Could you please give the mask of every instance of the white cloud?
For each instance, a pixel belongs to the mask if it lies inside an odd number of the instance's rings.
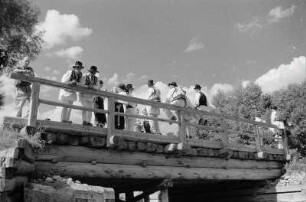
[[[263,25],[260,23],[258,18],[253,18],[252,20],[244,22],[240,23],[242,22],[237,23],[235,26],[240,32],[244,32],[252,34],[256,34],[255,33],[263,28]]]
[[[84,37],[88,36],[92,33],[92,29],[84,27],[81,27],[78,16],[77,16],[73,14],[61,14],[59,11],[55,10],[48,10],[44,22],[40,23],[37,27],[37,29],[44,32],[43,37],[44,40],[46,44],[46,48],[51,48],[57,45],[65,44],[67,40],[67,39],[78,40]]]
[[[13,100],[15,96],[16,89],[14,84],[15,80],[11,79],[6,76],[2,75],[0,78],[0,93],[4,95],[5,99],[4,100],[4,104],[0,109],[0,115],[1,113],[0,119],[0,123],[2,123],[4,115],[5,116],[12,116],[14,112],[14,107]]]
[[[60,74],[60,71],[59,71],[55,69],[55,70],[52,71],[53,74],[58,75]]]
[[[48,72],[52,70],[52,68],[48,66],[47,66],[43,69]]]
[[[187,53],[193,52],[194,51],[199,50],[204,48],[204,43],[203,43],[200,41],[199,40],[196,36],[194,39],[193,37],[192,41],[191,39],[188,46],[185,50],[184,52]]]
[[[232,91],[235,88],[232,85],[228,84],[217,83],[213,85],[209,91],[209,93],[211,97],[217,94],[219,91],[226,92]]]
[[[289,17],[292,16],[296,8],[295,4],[294,6],[293,4],[290,8],[286,9],[284,9],[280,6],[274,8],[270,10],[269,14],[268,15],[268,22],[271,23],[277,22],[281,20],[283,18]]]
[[[115,86],[119,83],[118,79],[119,77],[117,73],[114,73],[112,77],[107,80],[107,84],[111,86]]]
[[[246,86],[251,83],[249,80],[246,80],[242,81],[242,87],[244,88],[248,87]]]
[[[301,82],[305,81],[306,75],[306,58],[305,56],[301,56],[297,58],[292,59],[294,60],[289,64],[283,64],[276,68],[270,70],[266,73],[258,78],[255,82],[256,83],[260,86],[262,87],[263,92],[272,92],[280,89],[285,88],[290,84],[299,83],[303,83]]]
[[[62,57],[70,59],[75,59],[79,57],[82,53],[83,52],[83,48],[79,46],[73,46],[75,47],[71,47],[67,49],[63,49],[58,51],[54,53],[57,56]]]

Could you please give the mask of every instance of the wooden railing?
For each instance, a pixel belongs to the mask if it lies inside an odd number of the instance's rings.
[[[268,132],[270,128],[280,130],[275,126],[270,124],[258,122],[238,117],[234,117],[227,115],[196,110],[189,108],[184,108],[164,103],[155,102],[134,97],[125,96],[110,92],[94,90],[79,86],[73,86],[66,84],[36,77],[30,77],[16,73],[11,73],[10,77],[14,79],[32,82],[32,92],[30,106],[30,114],[28,120],[28,126],[36,127],[39,104],[43,104],[60,107],[65,107],[78,110],[83,110],[107,114],[107,146],[111,145],[111,138],[113,135],[120,136],[128,136],[136,140],[142,140],[144,139],[149,141],[167,144],[179,144],[188,147],[200,147],[218,149],[224,150],[224,152],[231,150],[253,152],[257,154],[260,159],[264,153],[279,154],[287,157],[287,136],[279,137]],[[40,98],[40,86],[45,85],[62,89],[66,89],[93,95],[100,96],[106,98],[108,104],[106,109],[96,109],[73,105],[66,104],[59,101],[51,101]],[[178,125],[178,135],[160,135],[115,129],[114,120],[115,115],[127,117],[131,117],[169,123]],[[174,121],[166,118],[155,117],[139,115],[131,115],[115,112],[115,101],[119,100],[144,106],[153,106],[162,109],[177,111],[179,115],[178,119]],[[208,120],[208,124],[204,125],[198,125],[197,118],[202,116]],[[195,129],[204,131],[204,137],[193,135],[190,131]],[[276,148],[275,144],[281,142],[282,148]]]

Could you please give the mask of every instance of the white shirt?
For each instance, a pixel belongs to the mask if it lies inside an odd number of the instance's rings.
[[[175,97],[181,94],[185,94],[182,88],[178,87],[173,87],[175,88],[171,88],[168,93],[167,95],[166,102],[167,103],[171,103]]]
[[[161,93],[160,94],[160,90],[153,86],[152,86],[148,88],[149,96],[148,95],[148,100],[153,100],[157,97],[160,97]]]
[[[277,111],[276,110],[272,110],[271,113],[271,124],[275,125],[276,126],[280,129],[284,129],[285,127],[284,126],[284,122],[283,121],[279,121],[275,120],[276,118]]]

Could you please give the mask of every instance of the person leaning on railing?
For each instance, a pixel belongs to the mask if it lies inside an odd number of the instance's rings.
[[[80,83],[82,76],[82,72],[80,71],[84,68],[81,61],[76,61],[74,65],[72,66],[72,70],[68,70],[63,76],[61,80],[63,83],[74,86],[78,85]],[[75,91],[71,90],[64,89],[60,89],[59,96],[59,100],[66,104],[72,105],[77,99],[77,95]],[[71,112],[71,108],[64,107],[62,108],[61,117],[61,122],[71,123],[70,118]]]
[[[125,128],[125,117],[120,115],[115,115],[115,129],[119,129],[122,130]],[[119,83],[115,89],[115,91],[114,92],[119,94],[122,95],[126,96],[127,95],[126,90],[126,88],[125,84],[121,83]],[[126,105],[127,103],[123,101],[116,101],[115,104],[115,112],[125,113],[124,107],[125,103]]]
[[[168,84],[168,85],[170,89],[167,95],[166,102],[166,103],[170,103],[169,104],[181,107],[187,107],[187,101],[186,92],[180,87],[178,87],[176,82],[172,82]],[[176,110],[174,115],[169,109],[165,109],[165,112],[168,118],[175,121],[176,120],[178,119],[178,113]]]
[[[89,89],[95,89],[95,90],[99,89],[98,78],[96,75],[99,71],[98,71],[96,66],[91,66],[88,70],[89,74],[88,72],[87,74],[82,76],[80,83],[80,85],[88,88]],[[79,99],[82,105],[87,108],[93,108],[93,102],[95,95],[83,93],[84,92],[80,92],[79,95]],[[92,118],[92,111],[88,111],[84,110],[82,111],[82,115],[83,125],[86,126],[92,126],[91,120]]]
[[[129,131],[135,131],[135,128],[136,118],[132,117],[127,117],[126,120],[126,129]],[[136,114],[135,111],[137,105],[134,103],[129,102],[126,106],[126,109],[125,114],[130,115],[134,115]],[[134,88],[132,84],[127,84],[126,87],[127,96],[131,96],[132,98],[133,94]]]
[[[94,114],[95,118],[95,124],[97,127],[101,127],[101,128],[105,127],[106,121],[106,114],[104,113],[95,112]],[[99,109],[105,110],[104,109],[104,98],[100,96],[96,96],[94,99],[94,108]],[[103,82],[101,79],[99,82],[99,90],[103,91],[102,90],[103,86]]]
[[[148,88],[149,96],[148,95],[148,100],[154,101],[157,102],[161,102],[161,94],[160,90],[156,87],[153,80],[148,80],[147,84]],[[149,120],[151,127],[151,132],[157,134],[161,135],[158,121],[156,120]],[[159,107],[149,106],[148,109],[148,114],[153,117],[158,117],[160,114],[160,109]]]
[[[29,103],[30,102],[31,94],[31,83],[26,81],[18,80],[16,80],[15,83],[16,88],[15,107],[16,113],[16,117],[22,117],[22,113],[24,105],[28,102]],[[20,61],[18,65],[13,71],[14,73],[18,73],[23,74],[27,76],[30,76],[35,77],[33,68],[29,66],[30,62],[30,61],[26,56],[24,59]],[[29,110],[27,110],[26,115],[27,117],[29,114]]]

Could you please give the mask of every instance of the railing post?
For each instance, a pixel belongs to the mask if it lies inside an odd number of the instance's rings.
[[[228,149],[229,139],[228,135],[229,133],[227,124],[225,120],[223,119],[225,118],[221,118],[221,126],[223,130],[222,137],[222,142],[223,148],[220,152],[220,155],[223,155],[224,154],[226,158],[229,158],[230,155]]]
[[[115,121],[114,117],[115,107],[115,101],[113,97],[109,97],[108,100],[108,108],[109,114],[108,112],[107,129],[107,137],[106,144],[107,142],[107,147],[110,147],[111,145],[110,139],[114,132],[115,126],[114,128]]]
[[[256,124],[254,128],[255,132],[255,144],[256,148],[257,156],[259,159],[263,158],[263,153],[261,147],[262,144],[260,135],[259,130],[258,124],[257,126]]]
[[[179,129],[179,135],[180,141],[181,143],[185,143],[186,141],[186,125],[184,116],[184,112],[180,110],[178,112]]]
[[[28,121],[28,126],[35,127],[36,127],[37,119],[38,110],[39,104],[39,98],[40,88],[40,84],[36,82],[34,82],[32,86],[31,98],[30,103],[30,111]]]

